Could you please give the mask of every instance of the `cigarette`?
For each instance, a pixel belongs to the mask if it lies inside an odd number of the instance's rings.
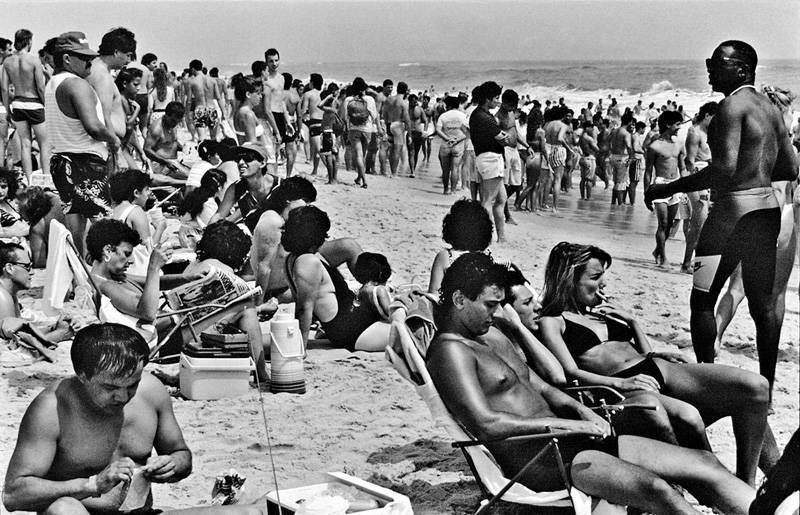
[[[607,296],[603,293],[598,291],[596,294],[603,302],[608,301],[609,297]]]

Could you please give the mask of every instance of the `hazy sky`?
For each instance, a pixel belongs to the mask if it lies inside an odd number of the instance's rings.
[[[262,56],[266,47],[278,47],[284,62],[344,61],[507,60],[702,59],[723,39],[744,39],[755,46],[761,59],[800,58],[800,0],[759,1],[643,0],[619,1],[591,0],[538,0],[509,2],[419,1],[389,2],[377,0],[356,2],[335,1],[188,1],[162,0],[158,2],[116,0],[95,2],[0,0],[0,34],[11,39],[16,28],[25,27],[34,31],[36,49],[41,47],[46,39],[66,30],[83,30],[95,49],[103,33],[113,26],[124,26],[136,32],[140,54],[152,51],[174,68],[183,67],[195,56],[212,65],[247,63]]]

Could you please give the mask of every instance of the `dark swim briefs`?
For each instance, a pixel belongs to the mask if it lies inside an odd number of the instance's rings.
[[[293,142],[296,138],[296,134],[292,134],[290,137],[287,133],[287,120],[285,114],[281,112],[272,112],[273,116],[283,143]]]
[[[311,119],[305,122],[309,129],[309,133],[310,137],[320,136],[323,132],[322,123],[322,119]]]
[[[32,125],[37,125],[45,122],[45,113],[44,106],[38,98],[20,97],[15,97],[10,104],[11,112],[11,119],[15,122],[26,122]]]
[[[647,356],[644,360],[626,369],[612,375],[618,378],[629,378],[641,374],[649,375],[657,381],[662,391],[665,389],[665,380],[659,368],[651,356]]]
[[[111,211],[111,200],[108,182],[108,163],[95,154],[60,153],[52,155],[50,163],[50,169],[54,184],[64,205],[64,214],[79,214],[89,218],[99,216],[109,216]]]
[[[693,287],[695,291],[710,293],[715,300],[727,279],[741,261],[745,283],[762,290],[762,294],[768,294],[773,286],[775,272],[777,239],[780,231],[780,210],[777,200],[771,187],[761,187],[722,194],[712,194],[712,205],[699,237],[693,267]]]

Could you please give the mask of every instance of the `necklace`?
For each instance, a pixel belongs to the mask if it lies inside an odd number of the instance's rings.
[[[745,84],[741,86],[732,91],[728,96],[732,96],[743,89],[752,88],[754,91],[755,89],[754,85],[749,84]]]

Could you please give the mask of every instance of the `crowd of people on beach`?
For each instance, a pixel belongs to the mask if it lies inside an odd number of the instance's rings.
[[[256,291],[256,301],[229,314],[226,330],[246,334],[257,382],[269,381],[270,343],[262,338],[260,323],[291,302],[304,344],[319,338],[351,351],[381,352],[393,344],[392,324],[402,324],[411,308],[431,312],[432,337],[423,342],[427,367],[450,413],[469,434],[484,440],[508,477],[520,472],[542,447],[501,438],[554,430],[577,432],[560,446],[572,482],[583,492],[650,513],[698,513],[674,484],[725,513],[771,513],[797,483],[798,435],[793,436],[782,457],[768,424],[786,289],[797,251],[792,198],[797,196],[797,148],[792,143],[791,93],[774,88],[755,90],[756,52],[747,42],[725,41],[706,62],[711,85],[725,100],[705,103],[691,119],[676,102],[621,107],[614,98],[589,103],[576,114],[561,99],[543,104],[489,81],[466,93],[415,92],[403,81],[370,86],[361,76],[343,86],[312,72],[307,83],[280,70],[280,51],[270,47],[250,71],[227,79],[195,58],[179,76],[149,52],[138,61],[135,34],[119,27],[105,34],[95,52],[81,32],[64,32],[33,53],[33,33],[21,28],[12,41],[0,39],[0,141],[0,360],[4,366],[25,366],[35,359],[56,360],[53,348],[68,339],[75,375],[57,380],[36,397],[24,415],[2,493],[6,509],[50,513],[157,513],[148,485],[180,481],[192,472],[192,460],[165,388],[144,366],[176,356],[186,343],[161,304],[163,293],[193,282],[224,282],[238,291]],[[581,200],[590,201],[598,179],[612,192],[611,206],[635,203],[639,181],[644,184],[644,204],[657,214],[655,264],[666,267],[665,243],[682,217],[687,241],[682,271],[693,274],[691,332],[697,364],[674,352],[655,351],[638,320],[603,295],[612,254],[595,246],[563,241],[550,251],[540,297],[516,265],[494,260],[490,247],[506,242],[505,224],[516,224],[511,211],[557,211],[560,196],[570,192],[577,173]],[[426,169],[437,146],[444,195],[468,189],[470,197],[455,201],[442,223],[444,247],[434,258],[427,288],[401,292],[391,287],[390,257],[365,251],[354,238],[329,239],[330,216],[314,205],[319,192],[312,181],[322,161],[329,185],[340,181],[338,167],[356,170],[355,184],[367,189],[368,174],[415,177]],[[90,314],[51,317],[21,309],[20,293],[31,288],[31,271],[73,247],[92,287]],[[744,296],[755,324],[760,374],[715,362],[724,329]],[[627,404],[649,408],[625,411],[610,424],[561,390],[572,381],[618,389]],[[730,416],[736,441],[736,473],[729,472],[712,453],[705,426]],[[558,463],[546,460],[522,474],[521,483],[536,490],[560,490]],[[211,513],[266,513],[264,505],[193,508]],[[300,151],[313,166],[310,176],[293,174]],[[51,236],[57,223],[65,226],[69,245]],[[757,468],[769,478],[756,499]],[[338,269],[344,264],[358,283],[354,289]],[[718,308],[716,303],[729,277],[729,289]],[[676,135],[690,121],[685,142]]]

